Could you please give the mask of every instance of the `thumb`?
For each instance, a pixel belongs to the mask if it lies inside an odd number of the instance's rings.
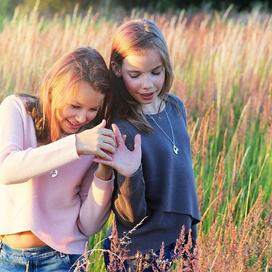
[[[139,134],[137,134],[134,139],[134,149],[137,150],[141,149],[141,135]]]
[[[116,137],[117,145],[119,146],[120,144],[124,144],[124,140],[123,139],[120,131],[117,125],[116,124],[112,124],[112,128],[115,136]]]
[[[106,124],[106,120],[104,119],[100,122],[102,123],[100,123],[95,127],[98,128],[105,128]]]

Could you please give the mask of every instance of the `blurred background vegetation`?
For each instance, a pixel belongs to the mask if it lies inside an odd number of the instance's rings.
[[[94,13],[97,12],[105,16],[109,19],[114,18],[115,22],[119,16],[120,19],[130,15],[131,11],[136,10],[142,10],[145,12],[150,14],[155,13],[168,13],[172,15],[178,14],[185,9],[187,14],[192,14],[199,13],[199,11],[208,12],[214,11],[218,12],[223,11],[231,7],[231,13],[249,12],[256,8],[267,12],[272,10],[272,0],[224,0],[223,1],[211,0],[207,1],[203,0],[151,0],[147,1],[139,0],[70,0],[0,0],[0,30],[2,29],[4,21],[13,17],[16,8],[20,10],[20,14],[22,11],[29,12],[34,8],[42,15],[49,17],[53,15],[65,15],[73,13],[75,9],[84,15],[91,9]]]
[[[194,167],[202,217],[202,221],[199,225],[199,233],[198,246],[200,271],[221,272],[272,272],[272,104],[272,22],[271,3],[267,1],[204,1],[152,0],[148,1],[132,0],[88,0],[0,0],[0,102],[6,95],[16,92],[27,92],[35,94],[46,71],[57,58],[79,46],[90,45],[98,50],[108,63],[112,36],[119,24],[127,19],[144,17],[154,20],[164,33],[173,63],[174,77],[173,90],[184,102],[188,111],[188,130],[191,137]],[[91,239],[91,272],[105,271],[100,248],[108,226],[112,222],[111,218],[104,229]]]
[[[16,8],[25,11],[29,11],[36,7],[39,14],[49,16],[53,14],[63,15],[75,12],[75,5],[80,13],[85,14],[90,8],[95,12],[97,11],[110,18],[118,18],[118,14],[122,15],[121,17],[128,15],[128,16],[133,9],[142,9],[148,13],[163,13],[178,14],[182,10],[186,10],[186,13],[195,14],[201,10],[205,12],[216,11],[224,11],[230,7],[232,13],[239,12],[247,12],[257,8],[267,11],[272,11],[272,1],[268,0],[226,0],[222,1],[212,0],[207,1],[203,0],[151,0],[147,1],[139,0],[129,0],[131,1],[123,0],[0,0],[0,31],[4,21],[12,17]]]
[[[85,11],[91,6],[97,8],[120,8],[128,11],[134,8],[144,8],[148,11],[164,12],[168,10],[178,10],[182,9],[197,10],[201,9],[210,10],[216,9],[217,10],[224,10],[231,5],[238,11],[249,10],[257,6],[271,10],[272,4],[269,0],[258,1],[254,0],[226,0],[222,1],[212,0],[207,1],[203,0],[159,0],[151,0],[147,1],[139,0],[129,0],[131,1],[123,0],[37,0],[0,0],[0,15],[12,14],[13,11],[18,5],[27,9],[32,9],[38,3],[39,12],[51,13],[62,12],[69,12],[73,11],[75,5],[78,4],[80,10]]]

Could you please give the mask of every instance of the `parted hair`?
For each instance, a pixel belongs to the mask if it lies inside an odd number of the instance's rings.
[[[113,37],[109,68],[110,78],[113,88],[113,95],[112,95],[110,111],[113,116],[117,115],[121,118],[127,119],[141,131],[147,132],[152,130],[144,116],[139,110],[139,104],[128,92],[122,78],[115,73],[114,66],[121,67],[124,59],[131,54],[139,53],[143,50],[148,49],[155,49],[160,55],[162,63],[165,69],[165,80],[159,96],[164,100],[166,99],[166,93],[168,93],[171,87],[173,79],[173,72],[167,45],[163,35],[159,28],[153,21],[145,19],[138,19],[132,20],[126,22],[119,27]]]
[[[111,89],[110,86],[108,69],[104,60],[98,51],[90,47],[80,47],[62,57],[53,65],[44,78],[41,85],[39,97],[35,97],[30,95],[21,94],[21,96],[25,102],[26,109],[32,117],[34,122],[37,137],[38,141],[48,143],[56,140],[61,137],[61,133],[59,125],[56,118],[56,113],[57,109],[64,105],[66,100],[73,94],[75,84],[81,81],[84,81],[90,84],[94,90],[105,95],[104,102],[96,118],[92,123],[95,124],[100,121],[106,110],[106,102]],[[86,128],[92,125],[88,124]]]

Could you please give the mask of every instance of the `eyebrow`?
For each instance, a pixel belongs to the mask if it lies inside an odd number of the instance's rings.
[[[163,64],[161,64],[157,66],[152,69],[152,71],[160,68],[163,67]],[[136,67],[134,71],[132,67],[131,71],[129,68],[128,71],[129,72],[138,72],[140,71],[136,69]]]
[[[74,101],[71,102],[71,104],[76,104],[78,106],[83,106],[83,104],[79,102],[74,100]],[[90,108],[91,109],[97,109],[101,106],[99,105],[97,105]]]

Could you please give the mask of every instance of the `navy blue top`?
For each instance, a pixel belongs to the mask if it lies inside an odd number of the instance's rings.
[[[199,222],[200,218],[192,164],[190,141],[187,131],[186,115],[183,103],[179,98],[173,95],[168,95],[165,108],[160,113],[152,114],[152,119],[149,115],[145,115],[148,121],[153,128],[153,131],[149,133],[141,133],[142,141],[142,163],[140,167],[133,177],[127,178],[117,174],[114,196],[113,209],[116,216],[117,226],[120,238],[126,232],[130,230],[144,218],[146,218],[129,236],[132,242],[129,246],[130,254],[135,254],[137,250],[144,251],[151,249],[158,250],[163,240],[167,245],[175,241],[180,231],[185,215],[189,216],[192,226]],[[126,135],[126,144],[129,149],[133,149],[135,135],[141,132],[128,121],[124,120],[115,120],[122,133]],[[179,150],[178,155],[173,152],[173,144],[157,125],[154,123],[154,119],[165,132],[172,139],[171,128],[167,117],[167,113],[170,120],[174,133],[175,143]]]

